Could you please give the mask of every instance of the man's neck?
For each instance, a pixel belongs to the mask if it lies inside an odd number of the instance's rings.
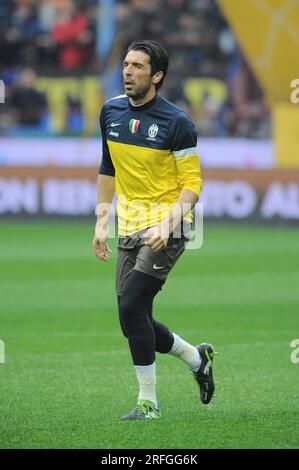
[[[154,88],[153,92],[151,89],[144,98],[137,100],[135,100],[131,97],[129,97],[130,103],[135,107],[141,106],[147,103],[152,100],[156,95],[156,91]]]

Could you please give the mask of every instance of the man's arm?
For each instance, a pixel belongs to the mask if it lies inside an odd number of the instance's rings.
[[[147,240],[146,244],[150,246],[155,252],[166,247],[169,235],[185,216],[192,210],[199,198],[201,192],[202,184],[199,159],[197,151],[197,135],[194,127],[191,121],[184,113],[180,113],[177,117],[172,126],[171,139],[173,145],[172,150],[175,160],[179,182],[181,189],[180,195],[165,218],[161,221],[159,225],[148,230],[144,236]]]
[[[168,240],[169,236],[173,231],[174,229],[189,212],[193,209],[199,198],[197,194],[187,189],[183,189],[180,194],[179,197],[167,215],[167,217],[162,220],[159,225],[149,229],[143,236],[148,239],[145,244],[150,246],[153,251],[158,251],[166,247]]]
[[[108,252],[112,252],[108,246],[107,241],[109,233],[108,225],[109,213],[112,200],[115,190],[115,170],[112,162],[106,137],[106,110],[107,104],[103,106],[100,116],[100,123],[102,139],[102,159],[99,171],[97,189],[98,187],[98,202],[96,210],[97,221],[95,228],[95,233],[92,244],[94,249],[95,255],[100,259],[108,262],[109,258]]]
[[[108,261],[109,257],[108,253],[112,252],[107,243],[109,232],[108,222],[109,220],[109,213],[111,204],[115,190],[115,177],[101,174],[98,174],[98,202],[97,206],[96,211],[97,220],[95,228],[95,234],[92,242],[95,254],[98,258],[104,261]]]

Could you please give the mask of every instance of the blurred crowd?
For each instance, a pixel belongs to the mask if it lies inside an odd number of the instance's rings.
[[[1,66],[10,67],[14,66],[23,67],[32,67],[43,73],[50,72],[54,69],[69,70],[84,67],[92,63],[95,55],[94,40],[95,39],[98,0],[73,1],[67,0],[0,0],[0,48]]]
[[[261,91],[240,49],[215,0],[98,0],[0,0],[0,77],[6,84],[6,106],[0,105],[0,132],[5,133],[8,129],[29,126],[35,126],[51,132],[49,95],[36,87],[36,79],[47,76],[74,77],[90,76],[99,77],[103,99],[122,92],[121,67],[124,52],[132,40],[144,38],[157,40],[165,46],[170,56],[169,75],[163,86],[162,94],[188,112],[193,118],[200,136],[231,136],[259,138],[270,137],[270,116]],[[72,112],[80,114],[82,97],[75,100],[66,94],[66,105]],[[69,127],[70,119],[65,125],[65,132],[72,131]]]

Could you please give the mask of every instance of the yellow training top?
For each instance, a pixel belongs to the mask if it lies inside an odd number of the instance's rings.
[[[122,95],[106,102],[102,109],[100,120],[102,134],[103,152],[99,173],[116,177],[117,212],[120,236],[130,235],[142,229],[156,225],[165,217],[178,198],[183,188],[200,195],[202,185],[197,147],[197,135],[194,127],[189,117],[173,104],[158,95],[152,100],[141,106],[136,107],[132,105],[126,95]],[[191,214],[185,218],[190,220]]]

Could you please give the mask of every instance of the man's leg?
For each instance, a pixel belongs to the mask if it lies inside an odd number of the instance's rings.
[[[155,335],[155,351],[164,354],[169,352],[173,344],[174,338],[171,332],[168,327],[153,318],[153,302],[152,302],[148,312],[148,316],[151,323],[153,327]]]
[[[184,248],[183,240],[169,240],[167,250],[157,255],[150,248],[141,246],[137,253],[126,249],[127,263],[119,263],[126,269],[119,269],[117,286],[120,322],[123,333],[129,340],[130,347],[140,388],[139,399],[148,399],[156,403],[155,386],[156,381],[155,370],[155,351],[162,353],[168,353],[181,359],[190,367],[199,386],[201,399],[205,404],[210,401],[214,388],[211,364],[213,356],[213,349],[211,345],[205,344],[195,347],[191,345],[172,332],[163,324],[153,319],[152,312],[153,299],[164,283],[168,273],[182,253]],[[133,318],[142,317],[141,329],[138,333],[135,326],[132,331],[132,327],[128,323],[132,323],[128,312],[133,311]],[[135,292],[136,279],[142,281],[144,291]],[[134,411],[123,418],[130,419],[137,419]],[[123,296],[124,292],[134,292],[128,304],[129,295]],[[155,271],[155,265],[164,266],[163,270]],[[163,274],[161,278],[155,276]],[[140,338],[144,337],[145,341]]]
[[[212,372],[212,363],[214,355],[214,350],[212,344],[203,343],[195,347],[174,333],[171,332],[165,325],[158,321],[153,319],[153,306],[151,306],[149,316],[153,326],[156,338],[156,351],[162,353],[168,353],[180,359],[188,365],[193,374],[194,378],[197,382],[199,386],[200,399],[204,404],[208,404],[213,396],[214,390],[214,384]]]
[[[190,368],[193,372],[199,369],[201,363],[201,359],[198,351],[196,347],[188,343],[181,338],[177,335],[169,330],[165,325],[158,321],[153,318],[153,305],[151,305],[149,316],[151,323],[152,323],[156,338],[156,351],[163,354],[167,354],[168,353],[183,360]]]
[[[155,387],[156,381],[155,346],[156,341],[154,329],[148,315],[149,309],[154,297],[159,291],[163,285],[163,281],[147,274],[133,270],[127,277],[123,287],[122,292],[118,299],[119,301],[119,316],[123,332],[128,339],[134,366],[139,384],[139,388],[138,405],[133,411],[124,417],[124,419],[141,419],[145,416],[146,417],[154,418],[159,417],[159,413]]]
[[[168,353],[183,360],[188,365],[192,371],[197,371],[199,368],[201,363],[201,359],[197,348],[188,343],[174,333],[171,332],[167,326],[153,318],[153,303],[152,301],[149,311],[148,316],[154,331],[155,339],[155,351],[164,354]],[[124,336],[129,337],[122,317],[120,315],[120,323]],[[118,304],[120,301],[120,296],[118,296]]]

